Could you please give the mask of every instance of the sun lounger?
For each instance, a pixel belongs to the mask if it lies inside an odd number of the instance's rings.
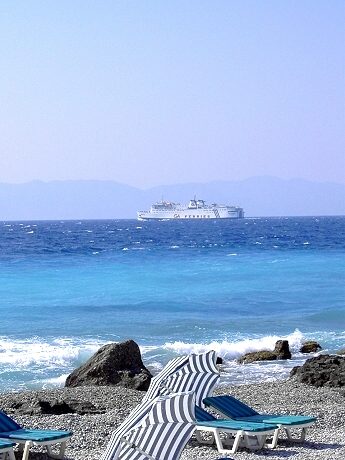
[[[15,460],[15,458],[13,450],[14,444],[10,442],[0,440],[0,458],[2,459],[6,459],[7,455],[9,458],[9,460]]]
[[[203,444],[211,444],[215,441],[219,453],[235,453],[239,447],[244,447],[252,450],[256,450],[264,447],[267,435],[273,435],[278,425],[263,423],[260,424],[251,422],[225,419],[218,419],[198,406],[195,409],[196,425],[196,429],[195,433],[198,441]],[[211,439],[206,441],[201,434],[201,432],[208,432],[212,434]]]
[[[208,397],[203,400],[204,404],[226,417],[240,422],[263,423],[273,424],[277,425],[272,441],[272,442],[266,446],[273,448],[277,445],[279,432],[282,428],[286,432],[288,439],[293,442],[304,442],[307,428],[314,424],[316,421],[316,417],[291,415],[280,415],[260,414],[253,409],[232,396],[224,395],[225,396]],[[290,429],[295,429],[296,428],[302,429],[300,437],[293,437]]]
[[[11,418],[4,413],[0,411],[0,439],[6,439],[20,445],[20,448],[23,452],[22,460],[27,460],[29,455],[29,450],[32,445],[38,445],[45,446],[50,457],[58,459],[62,459],[64,455],[67,441],[72,435],[71,431],[51,430],[24,429]],[[55,444],[61,444],[58,453],[54,453],[51,446]]]

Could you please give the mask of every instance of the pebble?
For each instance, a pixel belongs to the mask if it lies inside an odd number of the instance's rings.
[[[262,413],[315,415],[318,419],[316,425],[308,429],[306,441],[302,444],[290,443],[283,435],[276,449],[263,449],[254,453],[243,449],[232,455],[219,454],[215,446],[202,446],[198,444],[194,435],[181,454],[181,460],[217,460],[223,458],[233,458],[237,460],[252,460],[264,458],[271,460],[281,460],[285,458],[296,460],[345,460],[345,394],[332,388],[317,388],[301,384],[292,379],[285,381],[218,388],[214,394],[231,394]],[[80,387],[49,390],[45,390],[0,394],[0,408],[25,427],[37,428],[66,429],[74,431],[73,438],[67,443],[66,460],[99,460],[113,431],[142,399],[145,393],[120,387]],[[32,401],[36,396],[49,400],[69,398],[90,402],[105,413],[82,415],[73,414],[53,415],[21,415],[16,412],[16,403]],[[49,460],[42,448],[35,447],[30,454],[30,460]],[[17,453],[17,460],[21,457]]]

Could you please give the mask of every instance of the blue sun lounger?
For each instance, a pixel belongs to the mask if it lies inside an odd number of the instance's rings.
[[[265,446],[266,436],[273,435],[278,425],[263,423],[260,424],[246,421],[241,421],[225,419],[218,419],[200,407],[195,406],[196,428],[195,434],[198,442],[202,444],[211,444],[215,441],[219,453],[235,453],[239,447],[244,447],[251,450],[256,450]],[[201,432],[210,432],[212,436],[211,440],[206,440],[201,436]]]
[[[203,400],[205,405],[212,408],[222,415],[233,420],[244,422],[250,422],[258,424],[265,423],[277,425],[272,441],[267,447],[273,448],[277,446],[279,430],[284,429],[289,440],[293,442],[304,442],[307,428],[314,424],[316,421],[316,417],[291,415],[280,415],[260,414],[253,409],[232,396],[224,395],[225,396],[208,397]],[[296,428],[301,428],[301,437],[292,437],[291,430]]]
[[[59,430],[48,430],[24,429],[11,418],[4,413],[0,411],[0,439],[4,439],[19,444],[23,451],[23,455],[22,460],[27,460],[29,455],[29,450],[32,445],[38,445],[45,446],[50,457],[58,459],[62,459],[64,455],[67,441],[72,436],[72,432]],[[61,444],[58,453],[54,453],[50,447],[55,444]]]

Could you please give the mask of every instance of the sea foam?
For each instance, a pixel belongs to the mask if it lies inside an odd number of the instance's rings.
[[[0,340],[0,369],[8,371],[10,370],[15,371],[36,368],[67,368],[81,362],[90,355],[96,351],[104,343],[81,341],[61,338],[53,340],[50,342],[37,338],[30,338],[23,340],[12,340],[2,337]]]
[[[294,332],[286,336],[282,336],[270,335],[258,338],[248,338],[232,341],[222,340],[224,341],[214,341],[207,343],[189,343],[178,341],[165,343],[164,347],[168,350],[176,352],[178,354],[201,353],[211,350],[216,351],[218,355],[227,360],[235,360],[245,353],[266,350],[273,350],[277,341],[283,339],[289,341],[290,350],[297,353],[304,340],[304,335],[297,328]]]

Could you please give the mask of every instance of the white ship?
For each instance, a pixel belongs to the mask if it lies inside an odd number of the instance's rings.
[[[221,205],[214,203],[210,205],[206,204],[205,201],[194,198],[190,201],[188,205],[183,205],[176,203],[163,200],[152,205],[149,211],[138,211],[137,216],[138,220],[154,220],[189,219],[236,219],[245,217],[243,208],[237,206]]]

